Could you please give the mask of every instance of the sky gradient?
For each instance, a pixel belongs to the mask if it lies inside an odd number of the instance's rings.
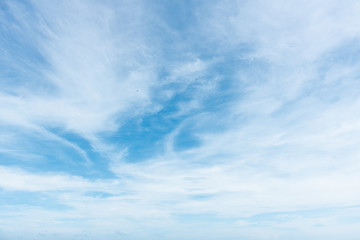
[[[356,0],[250,0],[142,0],[101,1],[91,0],[28,0],[1,0],[0,5],[0,240],[7,240],[156,240],[258,240],[262,239],[297,240],[360,240],[360,2]]]

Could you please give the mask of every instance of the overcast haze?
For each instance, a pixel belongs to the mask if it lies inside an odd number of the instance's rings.
[[[256,240],[260,239],[299,240],[355,240],[360,238],[360,0],[292,0],[254,1],[144,0],[115,1],[77,0],[50,1],[42,0],[1,0],[0,5],[0,240],[151,240]]]

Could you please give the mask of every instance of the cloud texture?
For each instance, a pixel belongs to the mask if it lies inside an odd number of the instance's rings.
[[[360,223],[360,151],[358,146],[360,138],[360,44],[360,4],[356,1],[199,1],[40,1],[3,1],[0,6],[0,238],[5,240],[20,239],[94,239],[292,239],[358,239]]]

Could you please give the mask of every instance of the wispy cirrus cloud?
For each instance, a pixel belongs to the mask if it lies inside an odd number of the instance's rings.
[[[194,2],[180,3],[132,1],[110,2],[56,2],[35,1],[30,3],[6,2],[1,4],[1,43],[0,142],[0,185],[3,202],[1,222],[4,226],[0,235],[4,239],[22,239],[25,235],[50,239],[117,239],[122,236],[131,239],[155,238],[160,239],[232,239],[236,238],[249,239],[340,239],[346,235],[350,239],[358,238],[358,206],[359,170],[357,141],[359,137],[359,47],[357,43],[360,33],[358,24],[360,7],[356,0],[345,3],[334,1],[305,1],[300,4],[294,1],[215,1],[210,4]],[[23,235],[15,230],[20,218],[24,223]]]
[[[123,39],[122,34],[131,34],[130,27],[119,33],[111,33],[111,22],[114,14],[110,9],[95,5],[86,5],[82,3],[70,4],[65,2],[56,7],[59,11],[53,11],[52,6],[38,3],[34,17],[38,27],[26,36],[39,43],[37,54],[44,58],[43,65],[37,66],[43,70],[35,70],[40,73],[39,82],[44,82],[54,91],[43,90],[40,94],[36,92],[37,85],[30,85],[26,88],[12,89],[16,95],[8,96],[3,94],[4,103],[7,99],[7,108],[3,109],[4,113],[3,122],[10,115],[19,116],[20,120],[42,124],[49,124],[48,122],[62,125],[66,128],[84,135],[112,129],[116,126],[114,115],[119,112],[124,111],[132,104],[140,103],[146,104],[148,96],[148,89],[151,84],[151,75],[149,64],[141,63],[134,59],[135,55],[140,53],[131,47],[131,42],[127,39]],[[21,23],[26,20],[26,11],[21,4],[8,3],[9,9],[16,9],[17,13],[12,16]],[[29,62],[38,56],[29,54],[23,60]],[[121,62],[133,62],[132,66],[127,66]],[[30,78],[29,81],[37,81]],[[8,120],[13,122],[13,118]]]

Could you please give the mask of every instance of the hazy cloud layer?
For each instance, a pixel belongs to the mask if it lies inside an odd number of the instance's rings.
[[[359,159],[360,119],[359,66],[360,4],[355,1],[196,1],[39,1],[26,2],[5,0],[0,7],[0,239],[25,239],[198,239],[359,239],[360,165]]]

